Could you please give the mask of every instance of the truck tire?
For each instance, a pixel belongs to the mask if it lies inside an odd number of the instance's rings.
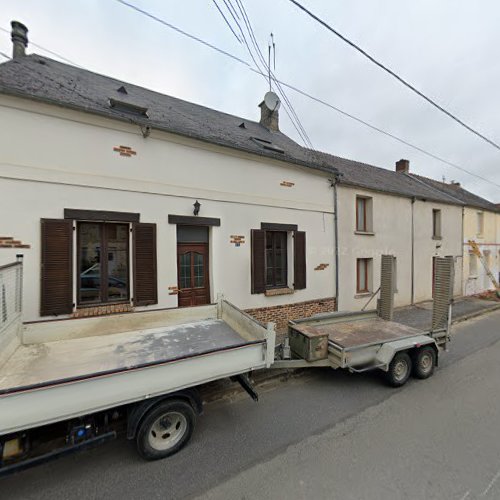
[[[176,453],[185,446],[190,439],[194,429],[196,420],[196,413],[190,404],[186,401],[179,399],[172,399],[159,404],[151,409],[144,417],[138,429],[136,440],[136,447],[138,452],[141,457],[147,460],[155,460],[167,457]]]
[[[413,376],[419,379],[425,379],[431,376],[434,372],[435,367],[437,358],[435,349],[431,346],[425,346],[418,349],[413,357]]]
[[[412,362],[410,357],[407,352],[397,352],[389,365],[389,368],[386,374],[386,379],[389,385],[393,387],[400,387],[406,383],[412,371]]]

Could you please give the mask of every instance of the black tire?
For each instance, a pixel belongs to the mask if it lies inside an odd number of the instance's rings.
[[[397,352],[393,358],[389,366],[388,372],[386,374],[386,379],[388,384],[393,387],[399,387],[405,384],[410,376],[412,371],[412,361],[410,357],[407,352]]]
[[[419,379],[424,379],[428,378],[433,375],[436,364],[437,357],[435,349],[431,346],[425,346],[418,349],[415,353],[413,357],[413,376]]]
[[[196,413],[190,404],[184,400],[174,399],[161,403],[154,407],[144,416],[137,433],[136,440],[136,447],[138,452],[141,457],[147,460],[155,460],[164,458],[172,455],[176,453],[185,446],[190,439],[194,429],[196,421]]]

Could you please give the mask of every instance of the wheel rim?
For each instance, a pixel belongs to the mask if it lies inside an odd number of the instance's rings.
[[[395,363],[393,371],[394,377],[398,382],[402,380],[404,380],[408,373],[408,364],[405,359],[400,359]]]
[[[178,444],[186,432],[188,425],[186,417],[181,413],[172,411],[162,415],[158,418],[155,421],[151,427],[148,436],[148,442],[152,448],[163,451],[173,447]]]
[[[430,353],[426,352],[421,355],[420,360],[420,364],[419,362],[421,372],[425,373],[425,374],[432,370],[433,362],[432,356]]]

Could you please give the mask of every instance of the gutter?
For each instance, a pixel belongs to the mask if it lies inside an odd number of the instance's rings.
[[[334,217],[334,236],[335,242],[334,241],[335,262],[335,289],[336,305],[336,309],[338,312],[339,304],[339,253],[338,230],[338,198],[337,187],[339,180],[339,174],[336,174],[333,179],[330,179],[331,185],[333,188]]]

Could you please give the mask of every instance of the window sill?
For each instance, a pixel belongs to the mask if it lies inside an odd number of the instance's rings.
[[[362,298],[367,297],[372,295],[372,292],[370,291],[366,292],[361,292],[354,295],[354,298]]]
[[[472,275],[467,278],[470,280],[474,280],[478,279],[478,275]]]
[[[442,236],[433,236],[432,239],[435,240],[442,240]]]
[[[269,289],[265,291],[265,296],[273,296],[286,295],[293,294],[294,290],[290,288],[286,287],[287,288],[279,288]]]
[[[360,231],[356,230],[355,229],[354,234],[359,235],[363,235],[374,236],[375,234],[374,232],[370,231]]]

